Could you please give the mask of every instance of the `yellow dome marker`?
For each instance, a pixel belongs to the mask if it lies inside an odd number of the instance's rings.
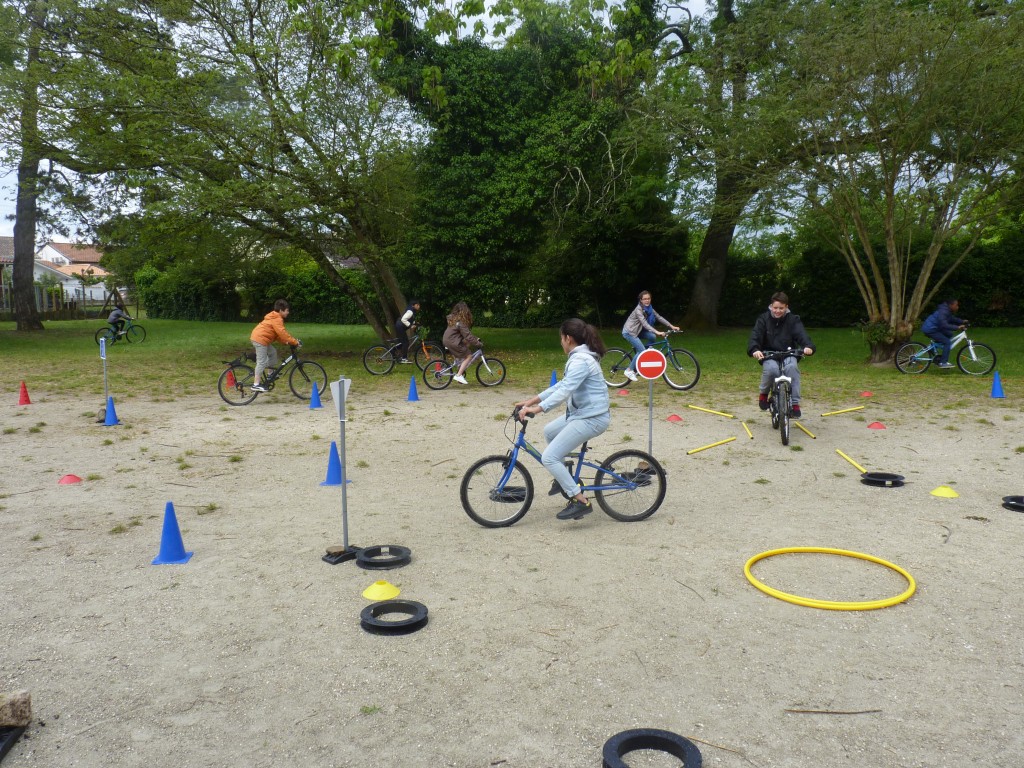
[[[381,580],[373,583],[362,593],[363,597],[370,600],[377,601],[389,600],[397,597],[400,593],[399,589],[385,580]]]
[[[942,498],[958,498],[959,494],[948,486],[942,485],[931,491],[931,495]]]

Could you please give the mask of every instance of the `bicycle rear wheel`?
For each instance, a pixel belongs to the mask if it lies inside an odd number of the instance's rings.
[[[492,528],[511,526],[525,515],[532,503],[534,491],[532,478],[520,462],[516,461],[506,483],[499,489],[499,484],[509,465],[510,457],[494,455],[481,459],[472,465],[465,474],[460,487],[460,497],[464,510],[470,518],[482,526]]]
[[[385,375],[391,371],[395,364],[395,360],[390,348],[383,345],[374,345],[365,351],[363,357],[363,363],[366,370],[373,375]]]
[[[323,367],[318,363],[306,360],[296,363],[289,375],[289,386],[294,395],[300,399],[307,400],[311,399],[313,387],[317,388],[318,394],[322,396],[327,386],[327,376]]]
[[[444,362],[446,358],[446,349],[440,344],[433,341],[426,341],[416,345],[414,359],[416,364],[420,370],[424,370],[430,361],[437,360]]]
[[[422,371],[422,378],[427,387],[433,390],[442,390],[448,387],[451,383],[455,374],[454,363],[450,366],[441,361],[433,360],[428,363],[426,368]]]
[[[971,375],[984,375],[988,373],[996,366],[996,355],[990,347],[984,344],[973,342],[969,342],[967,347],[960,349],[957,358],[957,365],[963,373]]]
[[[605,459],[595,476],[594,485],[610,487],[595,490],[595,497],[598,504],[608,515],[619,521],[630,522],[642,520],[654,514],[663,502],[666,492],[666,477],[664,469],[653,457],[643,451],[630,449],[617,452]],[[637,484],[633,489],[626,488],[626,482]]]
[[[251,390],[254,379],[254,369],[250,366],[239,364],[233,364],[221,373],[218,383],[218,391],[222,399],[230,405],[237,406],[248,405],[260,394]]]
[[[129,342],[140,343],[144,341],[146,337],[146,330],[141,326],[137,325],[133,325],[128,328],[125,334],[125,337]]]
[[[917,342],[907,342],[898,348],[894,358],[895,365],[899,371],[905,374],[921,374],[932,364],[932,353],[925,346]]]
[[[662,377],[667,384],[675,390],[684,391],[691,389],[696,385],[700,377],[700,366],[694,355],[684,348],[672,348],[666,356],[666,369]]]
[[[504,381],[506,374],[506,370],[504,365],[500,360],[490,357],[484,357],[476,368],[476,377],[480,384],[486,387],[491,387],[499,385]]]
[[[106,339],[106,346],[108,347],[116,341],[115,333],[108,327],[98,329],[94,335],[94,339],[98,346],[101,339]]]
[[[777,398],[777,406],[779,417],[779,428],[782,445],[788,445],[790,436],[790,411],[791,405],[789,384],[784,382],[776,388]]]
[[[630,353],[618,348],[609,348],[601,359],[601,367],[606,384],[611,388],[627,386],[629,381],[625,375],[625,372],[632,360]]]

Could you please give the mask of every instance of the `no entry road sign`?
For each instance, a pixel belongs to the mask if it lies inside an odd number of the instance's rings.
[[[665,355],[658,349],[650,348],[643,351],[637,358],[637,362],[636,366],[638,374],[643,378],[652,380],[662,376],[666,369],[667,363]]]

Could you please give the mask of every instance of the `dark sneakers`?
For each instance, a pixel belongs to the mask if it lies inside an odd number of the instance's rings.
[[[556,517],[561,520],[580,519],[591,512],[592,508],[589,501],[583,502],[573,499],[567,506],[557,513]]]
[[[800,407],[798,404],[792,404],[790,412],[791,417],[798,419],[801,418],[802,415]]]
[[[760,410],[765,411],[769,410],[769,404],[768,397],[767,393],[760,393],[759,396],[758,403]]]

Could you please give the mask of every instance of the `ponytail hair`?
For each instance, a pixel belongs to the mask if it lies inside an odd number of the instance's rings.
[[[586,344],[590,350],[599,356],[604,356],[606,348],[596,327],[586,323],[578,318],[572,318],[564,321],[560,327],[560,334],[571,338],[578,344]]]

